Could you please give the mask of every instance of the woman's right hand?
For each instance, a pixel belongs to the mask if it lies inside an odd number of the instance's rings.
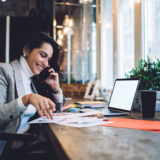
[[[40,117],[43,117],[42,112],[43,110],[43,112],[48,119],[53,119],[53,111],[57,110],[55,109],[55,105],[53,101],[50,100],[50,99],[37,94],[32,93],[34,94],[31,95],[29,94],[22,97],[22,101],[23,103],[26,107],[30,104],[32,104],[36,109]]]

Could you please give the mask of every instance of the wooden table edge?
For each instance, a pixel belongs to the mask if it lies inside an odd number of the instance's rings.
[[[50,126],[50,124],[45,124],[44,127],[49,137],[52,144],[55,149],[60,160],[70,160],[66,153],[62,147],[53,131]]]

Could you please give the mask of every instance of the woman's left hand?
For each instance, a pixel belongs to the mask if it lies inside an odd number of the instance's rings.
[[[50,75],[44,82],[48,84],[49,86],[50,84],[50,86],[53,91],[53,92],[57,92],[58,91],[60,87],[59,86],[59,80],[58,73],[55,72],[53,68],[51,68],[47,71],[50,72]]]

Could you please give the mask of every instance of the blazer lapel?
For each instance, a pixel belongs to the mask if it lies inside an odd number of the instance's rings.
[[[35,86],[33,82],[33,78],[31,78],[31,86],[34,93],[38,94],[38,93]]]
[[[14,72],[14,76],[16,84],[16,86],[18,97],[25,95],[26,95],[24,86],[23,81],[22,75],[21,72],[20,64],[18,60],[17,59],[9,63],[12,65]]]

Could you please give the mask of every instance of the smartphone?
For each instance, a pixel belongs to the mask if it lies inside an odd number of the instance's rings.
[[[42,83],[50,76],[50,72],[47,71],[51,68],[48,67],[46,68],[42,71],[41,72],[38,76],[39,81]]]

